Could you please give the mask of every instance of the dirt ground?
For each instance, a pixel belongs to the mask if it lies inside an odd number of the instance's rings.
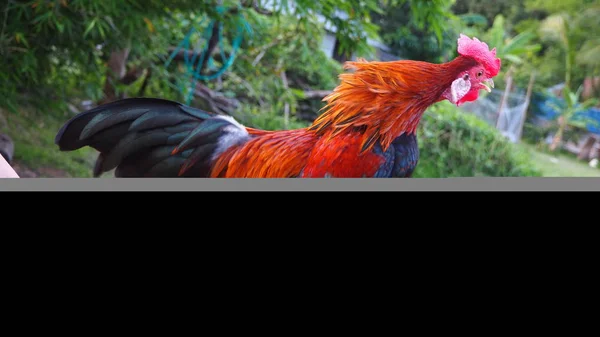
[[[14,161],[10,164],[21,178],[62,178],[69,177],[65,171],[59,169],[47,167],[41,167],[36,169],[32,169],[24,165],[23,165],[16,161]]]

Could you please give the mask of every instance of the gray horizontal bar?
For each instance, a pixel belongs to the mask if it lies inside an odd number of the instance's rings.
[[[600,191],[600,178],[531,178],[527,177],[519,178],[495,178],[467,177],[465,178],[421,178],[399,179],[219,179],[183,178],[41,178],[0,179],[0,191],[556,191]]]

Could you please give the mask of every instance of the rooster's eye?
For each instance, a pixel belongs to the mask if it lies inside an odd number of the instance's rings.
[[[481,77],[483,74],[482,70],[481,72],[480,70],[477,74],[477,77]]]
[[[463,76],[463,80],[467,81],[468,79],[469,81],[469,76],[470,75],[466,74]]]

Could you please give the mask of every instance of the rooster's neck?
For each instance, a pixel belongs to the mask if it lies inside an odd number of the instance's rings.
[[[414,134],[423,114],[428,107],[441,100],[444,90],[449,86],[456,75],[464,66],[465,60],[460,57],[447,63],[441,64],[405,60],[386,62],[346,62],[345,69],[355,69],[355,72],[340,75],[341,82],[330,95],[325,98],[326,104],[323,112],[308,129],[322,136],[332,136],[345,132],[361,132],[363,136],[362,147],[364,151],[370,149],[379,141],[383,149],[387,149],[394,139],[404,134]]]

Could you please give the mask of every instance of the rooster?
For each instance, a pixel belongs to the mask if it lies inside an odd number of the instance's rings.
[[[341,74],[339,84],[331,94],[324,98],[325,104],[321,115],[309,126],[301,129],[269,131],[243,126],[232,117],[208,112],[168,100],[153,98],[131,98],[108,103],[74,116],[58,132],[55,141],[61,151],[72,151],[88,145],[99,152],[93,172],[94,178],[113,169],[115,177],[306,178],[331,177],[411,177],[419,159],[419,152],[416,133],[422,115],[432,104],[445,100],[457,105],[478,99],[480,90],[492,91],[493,79],[500,70],[501,60],[496,57],[496,48],[490,50],[485,42],[461,34],[458,40],[458,57],[448,62],[440,64],[408,60],[381,62],[360,59],[344,63],[344,69],[354,71]]]

